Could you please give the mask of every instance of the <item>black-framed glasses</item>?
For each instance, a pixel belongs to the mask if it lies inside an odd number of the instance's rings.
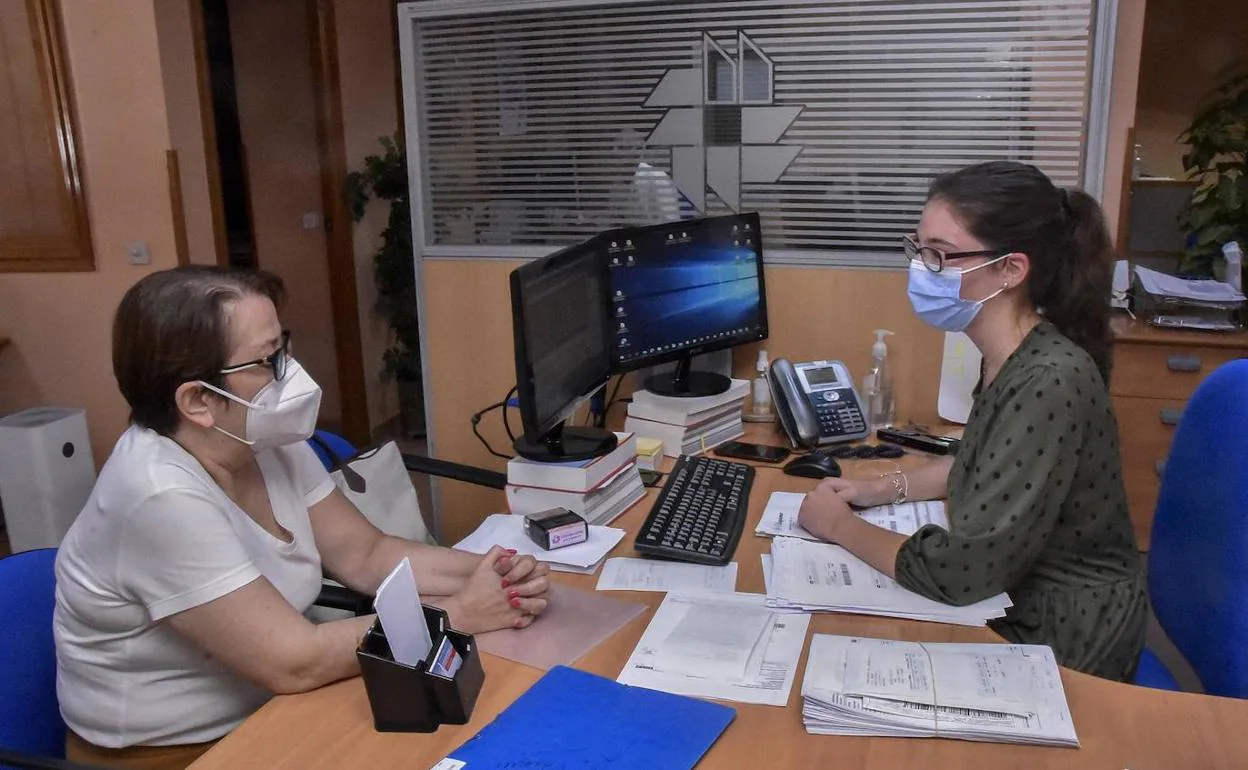
[[[286,376],[291,349],[291,336],[289,330],[282,330],[281,341],[277,350],[268,356],[250,361],[228,366],[220,370],[220,374],[228,374],[258,366],[267,366],[272,369],[275,380],[282,380]]]
[[[1007,255],[1009,251],[993,250],[986,250],[951,252],[945,252],[930,246],[921,246],[916,236],[907,235],[902,238],[905,257],[908,261],[920,260],[929,271],[939,273],[944,269],[946,260],[976,257],[990,257],[997,258]]]

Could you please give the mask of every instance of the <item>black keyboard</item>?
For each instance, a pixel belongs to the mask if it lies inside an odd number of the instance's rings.
[[[727,564],[731,559],[745,526],[750,488],[754,473],[752,466],[708,457],[683,456],[678,459],[635,541],[635,550],[644,554],[669,559],[717,565]]]

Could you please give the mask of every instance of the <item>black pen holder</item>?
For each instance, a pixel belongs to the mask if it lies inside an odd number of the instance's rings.
[[[434,732],[441,724],[465,724],[470,718],[484,680],[484,672],[473,636],[451,630],[446,611],[422,604],[433,644],[427,658],[413,667],[395,661],[379,620],[374,622],[358,646],[357,655],[374,720],[375,729],[380,732]],[[463,660],[451,679],[432,673],[429,669],[444,639],[448,639]]]

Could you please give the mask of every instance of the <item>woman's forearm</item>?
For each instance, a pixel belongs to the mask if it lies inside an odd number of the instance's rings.
[[[413,542],[388,535],[376,544],[371,559],[372,593],[395,566],[405,557],[410,558],[419,589],[422,595],[437,596],[449,596],[458,592],[464,585],[468,577],[481,561],[481,556],[448,548]]]
[[[907,492],[907,498],[911,500],[926,500],[945,499],[948,494],[948,479],[953,463],[953,457],[944,457],[924,464],[913,469],[904,471],[908,487]]]

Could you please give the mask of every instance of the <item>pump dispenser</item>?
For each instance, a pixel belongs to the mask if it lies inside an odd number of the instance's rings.
[[[759,349],[756,365],[756,376],[752,382],[751,399],[750,407],[743,416],[746,421],[761,422],[770,422],[775,418],[772,407],[770,386],[767,381],[767,373],[769,366],[769,358],[766,349]]]
[[[888,351],[884,337],[895,334],[888,330],[878,329],[874,331],[876,339],[872,347],[872,360],[870,368],[863,380],[863,395],[867,408],[867,416],[872,432],[882,427],[892,426],[894,419],[894,407],[893,388],[887,355]]]

